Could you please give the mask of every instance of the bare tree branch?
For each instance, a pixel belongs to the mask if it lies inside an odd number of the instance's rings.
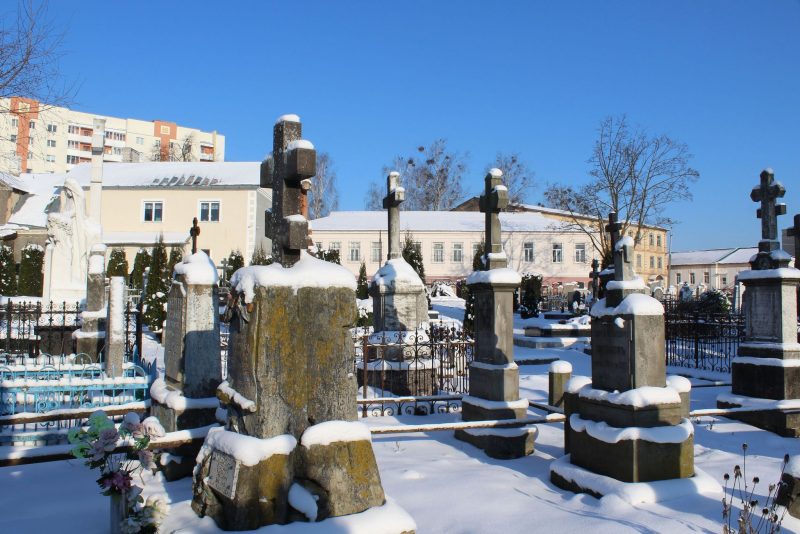
[[[488,172],[490,168],[497,168],[503,172],[503,181],[508,189],[508,195],[509,203],[514,203],[518,204],[525,203],[527,196],[534,188],[533,179],[534,173],[522,159],[518,153],[507,153],[498,152],[493,163],[485,168],[485,172]]]
[[[325,152],[317,153],[316,174],[311,180],[311,188],[309,192],[310,197],[309,202],[309,218],[314,219],[327,216],[332,211],[338,209],[339,196],[336,184],[337,175],[333,169],[333,161],[329,154]]]

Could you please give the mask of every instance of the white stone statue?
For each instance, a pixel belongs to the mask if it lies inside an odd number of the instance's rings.
[[[88,258],[91,247],[99,241],[100,228],[88,222],[85,206],[85,195],[79,184],[73,178],[67,178],[59,194],[58,199],[49,206],[47,223],[48,239],[45,261],[45,300],[61,301],[82,300],[85,296],[86,279],[88,266]]]

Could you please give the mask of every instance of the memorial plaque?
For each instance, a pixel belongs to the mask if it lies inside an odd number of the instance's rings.
[[[185,328],[183,314],[186,295],[183,283],[173,282],[168,295],[168,302],[166,324],[167,326],[164,330],[164,345],[165,351],[164,355],[166,379],[167,384],[183,390],[184,374],[184,360],[183,362]]]
[[[780,309],[780,286],[774,287],[761,286],[745,292],[746,309],[753,311],[747,314],[747,338],[754,341],[763,341],[780,342],[780,324],[774,315],[776,309]]]
[[[212,454],[212,458],[209,465],[208,486],[229,499],[234,499],[235,497],[240,464],[234,457],[222,452],[215,450]]]

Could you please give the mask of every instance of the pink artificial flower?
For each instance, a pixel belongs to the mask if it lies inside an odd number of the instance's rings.
[[[101,445],[105,451],[109,452],[113,451],[116,447],[117,442],[119,438],[119,432],[114,428],[108,428],[101,431],[99,435],[98,441]]]
[[[115,471],[102,480],[101,485],[104,488],[121,493],[130,489],[131,487],[131,477],[127,472],[121,471]]]

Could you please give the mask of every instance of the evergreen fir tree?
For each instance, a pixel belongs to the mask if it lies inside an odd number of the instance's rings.
[[[333,250],[329,249],[324,251],[318,247],[317,252],[317,257],[322,260],[337,264],[341,264],[339,250]]]
[[[273,263],[273,259],[271,255],[268,255],[261,244],[255,249],[251,258],[250,265],[268,265]]]
[[[174,271],[174,267],[183,260],[183,254],[181,249],[176,247],[172,247],[170,251],[168,263],[167,265],[166,276],[168,282],[166,287],[169,288],[171,283],[172,277]]]
[[[242,254],[238,249],[231,251],[227,259],[225,278],[226,280],[230,280],[230,278],[236,271],[244,266],[244,259]]]
[[[128,263],[124,249],[116,247],[111,249],[108,265],[106,271],[108,277],[121,276],[127,278],[129,274],[128,271]]]
[[[43,284],[43,263],[44,251],[39,245],[28,245],[22,250],[18,286],[18,294],[26,296],[42,296]]]
[[[168,260],[165,246],[163,240],[163,235],[160,235],[152,254],[149,267],[150,267],[144,302],[144,309],[143,321],[153,330],[160,330],[165,318],[165,313],[164,306],[167,300],[167,295],[169,288],[166,282],[166,274]]]
[[[474,295],[465,282],[461,289],[462,293],[462,297],[465,301],[465,308],[463,326],[466,333],[471,336],[474,332]],[[474,271],[486,270],[482,257],[484,254],[485,247],[483,242],[480,242],[473,257],[472,265]]]
[[[362,261],[360,268],[358,277],[357,281],[357,285],[356,294],[357,298],[362,300],[368,298],[368,294],[367,273],[365,263]]]
[[[10,247],[2,245],[0,248],[0,295],[7,296],[13,296],[17,294],[17,283],[16,268],[13,256],[13,252]]]
[[[410,232],[406,232],[402,250],[402,258],[412,267],[419,277],[424,285],[426,285],[424,265],[423,258],[421,252],[414,242],[413,236]]]
[[[133,269],[130,275],[129,285],[137,290],[141,290],[143,286],[143,279],[145,268],[150,264],[150,255],[146,249],[140,249],[135,258],[134,262]]]

